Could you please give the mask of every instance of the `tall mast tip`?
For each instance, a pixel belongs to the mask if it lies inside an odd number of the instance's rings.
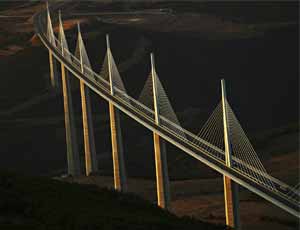
[[[221,80],[221,86],[225,88],[225,79],[223,77]]]
[[[106,39],[107,49],[110,49],[110,39],[109,34],[106,34]]]
[[[154,68],[155,63],[154,54],[155,53],[151,52],[150,55],[152,68]]]
[[[58,11],[59,22],[61,23],[62,19],[61,21],[61,10]]]
[[[81,33],[80,28],[80,22],[78,20],[77,23],[78,32]]]

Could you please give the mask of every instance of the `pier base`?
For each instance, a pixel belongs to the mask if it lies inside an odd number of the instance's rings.
[[[158,202],[158,206],[165,209],[169,209],[170,207],[170,193],[169,182],[168,171],[167,162],[166,149],[165,140],[161,139],[159,135],[155,133],[153,133],[154,144],[155,156],[156,176],[157,198]]]
[[[226,221],[226,225],[231,227],[235,229],[235,230],[239,230],[241,229],[239,217],[239,205],[238,188],[238,184],[237,184],[229,178],[225,176],[223,176],[224,184],[224,193],[225,207]]]
[[[68,174],[74,176],[76,176],[80,174],[80,166],[78,149],[75,125],[73,109],[72,102],[72,97],[68,72],[66,72],[64,64],[61,64],[62,87],[63,92],[64,110],[65,126],[66,134],[67,154],[68,170]]]
[[[111,130],[112,152],[113,163],[114,177],[114,188],[119,191],[126,191],[127,189],[127,185],[125,167],[124,158],[123,147],[121,130],[120,121],[120,117],[119,110],[111,103],[109,103],[110,124]]]
[[[86,86],[82,80],[80,80],[81,102],[82,100],[82,112],[83,128],[84,138],[85,160],[86,174],[88,177],[91,173],[99,171],[98,170],[98,166],[96,153],[93,128],[91,104],[90,99],[90,91],[88,87]]]

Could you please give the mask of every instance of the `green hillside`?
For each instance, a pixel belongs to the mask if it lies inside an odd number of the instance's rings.
[[[100,189],[95,186],[74,184],[67,183],[46,178],[33,178],[2,172],[0,176],[0,229],[10,230],[11,229],[28,229],[33,230],[38,229],[65,230],[74,229],[83,230],[106,229],[165,229],[193,229],[210,230],[224,229],[224,227],[201,222],[197,220],[185,217],[179,218],[132,194],[124,194],[104,189]]]

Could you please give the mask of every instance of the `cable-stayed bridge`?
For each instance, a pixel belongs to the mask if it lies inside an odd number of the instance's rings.
[[[268,174],[242,128],[227,99],[225,81],[221,80],[222,99],[197,135],[193,134],[182,127],[171,105],[166,92],[158,76],[159,70],[156,70],[154,57],[151,53],[151,71],[139,98],[133,98],[126,91],[111,50],[109,36],[106,36],[107,50],[100,74],[92,70],[80,29],[80,25],[78,23],[78,37],[75,53],[71,53],[65,36],[61,14],[56,4],[51,10],[52,18],[58,22],[58,36],[54,32],[49,8],[35,15],[34,22],[37,34],[49,52],[50,72],[51,82],[54,87],[58,84],[58,75],[55,69],[60,62],[64,104],[66,133],[68,168],[68,172],[71,176],[80,174],[79,160],[73,116],[71,92],[69,79],[73,76],[79,79],[82,104],[82,110],[85,156],[86,175],[96,172],[98,165],[96,156],[90,99],[90,91],[93,91],[109,103],[115,190],[126,190],[126,172],[124,160],[119,110],[153,132],[156,172],[157,196],[159,206],[163,208],[169,208],[170,198],[165,141],[169,142],[224,176],[224,189],[226,224],[240,230],[238,199],[238,185],[247,189],[300,219],[300,195],[299,184],[293,188]]]

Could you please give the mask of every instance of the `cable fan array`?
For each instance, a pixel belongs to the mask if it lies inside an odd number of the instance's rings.
[[[140,94],[138,101],[139,101],[149,108],[153,112],[152,116],[154,120],[154,109],[153,82],[153,77],[155,77],[156,81],[157,96],[158,100],[157,103],[159,114],[159,124],[163,126],[164,126],[177,135],[181,138],[186,139],[185,133],[182,127],[181,126],[176,114],[171,104],[164,88],[155,70],[153,70],[148,76],[148,77],[144,86]]]
[[[225,101],[225,106],[227,107],[228,115],[229,131],[229,135],[230,145],[232,153],[232,160],[233,164],[232,167],[238,170],[248,177],[250,177],[258,183],[265,185],[271,189],[276,189],[273,183],[261,162],[257,154],[252,145],[247,137],[234,113],[226,99]],[[214,110],[211,115],[198,134],[198,137],[210,143],[219,149],[221,151],[215,151],[216,157],[224,161],[225,161],[224,151],[225,147],[224,144],[224,132],[223,111],[222,102],[220,102]],[[199,144],[199,139],[194,143]]]
[[[115,61],[111,52],[110,48],[108,48],[104,59],[102,67],[100,72],[100,76],[107,81],[110,82],[110,79],[112,82],[114,94],[124,100],[128,103],[130,103],[130,101],[128,99],[126,90],[122,79],[119,72]],[[110,73],[111,74],[111,80],[110,78]]]
[[[54,38],[55,38],[53,29],[50,15],[49,10],[47,10],[47,36],[49,40],[49,41],[52,45],[56,46],[56,43]],[[48,9],[48,6],[47,7]]]
[[[69,51],[69,49],[66,39],[64,31],[63,24],[61,18],[61,14],[59,11],[59,27],[58,40],[61,42],[57,44],[60,44],[62,52],[62,55],[69,61],[71,61],[71,56],[68,51]]]
[[[226,105],[228,113],[228,117],[230,130],[230,137],[234,163],[234,167],[238,169],[256,181],[265,185],[272,189],[276,190],[274,185],[272,181],[271,181],[267,172],[260,160],[257,153],[254,149],[250,141],[246,135],[234,113],[226,99]]]
[[[77,57],[82,63],[80,64],[83,64],[82,69],[85,74],[85,66],[89,68],[90,69],[92,68],[91,65],[89,58],[87,54],[87,52],[84,44],[80,30],[80,27],[78,23],[78,37],[76,45],[75,53],[75,57]],[[82,61],[81,59],[82,57]]]
[[[216,151],[216,157],[223,161],[225,161],[224,150],[224,133],[223,120],[222,103],[220,102],[213,111],[211,115],[207,121],[205,123],[197,135],[200,139],[195,139],[194,142],[198,146],[202,140],[204,140],[217,148],[220,151]]]
[[[297,184],[292,188],[290,190],[286,195],[291,199],[298,203],[300,206],[300,182]]]

